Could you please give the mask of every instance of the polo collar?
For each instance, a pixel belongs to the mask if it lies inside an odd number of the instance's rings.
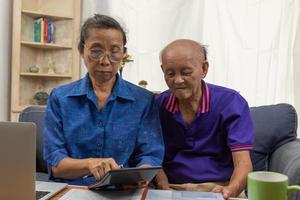
[[[210,104],[210,91],[206,83],[202,80],[201,82],[202,86],[201,89],[202,91],[202,95],[200,101],[200,105],[197,111],[197,115],[209,112]],[[170,92],[170,94],[166,102],[165,108],[170,112],[174,114],[174,113],[179,112],[179,103],[174,94]]]

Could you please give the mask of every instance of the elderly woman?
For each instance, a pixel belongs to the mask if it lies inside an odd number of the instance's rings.
[[[121,165],[128,167],[140,167],[160,165],[163,157],[164,151],[158,112],[153,94],[122,79],[117,72],[126,53],[126,35],[119,23],[111,17],[97,14],[86,20],[82,27],[78,49],[84,61],[88,71],[87,75],[82,79],[54,89],[49,98],[46,114],[44,140],[44,157],[48,164],[49,175],[51,180],[80,185],[87,185],[102,177],[108,170],[117,169]]]

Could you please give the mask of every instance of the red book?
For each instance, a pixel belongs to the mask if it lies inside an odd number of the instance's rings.
[[[44,25],[43,32],[44,30],[43,38],[43,42],[46,43],[47,43],[48,33],[48,20],[45,18],[43,18],[44,23],[42,24]]]

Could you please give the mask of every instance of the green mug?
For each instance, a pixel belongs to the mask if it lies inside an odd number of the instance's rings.
[[[293,186],[288,186],[288,177],[285,175],[279,173],[273,172],[262,171],[258,171],[256,172],[252,172],[248,174],[248,187],[247,185],[248,191],[248,199],[251,200],[287,200],[288,195],[293,191],[295,191],[300,190],[300,186],[295,185]]]

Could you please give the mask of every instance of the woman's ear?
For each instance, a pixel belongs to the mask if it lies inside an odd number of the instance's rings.
[[[84,59],[83,51],[81,52],[79,52],[79,54],[82,59]]]
[[[123,57],[123,59],[127,58],[129,56],[127,52],[128,51],[124,52]]]

